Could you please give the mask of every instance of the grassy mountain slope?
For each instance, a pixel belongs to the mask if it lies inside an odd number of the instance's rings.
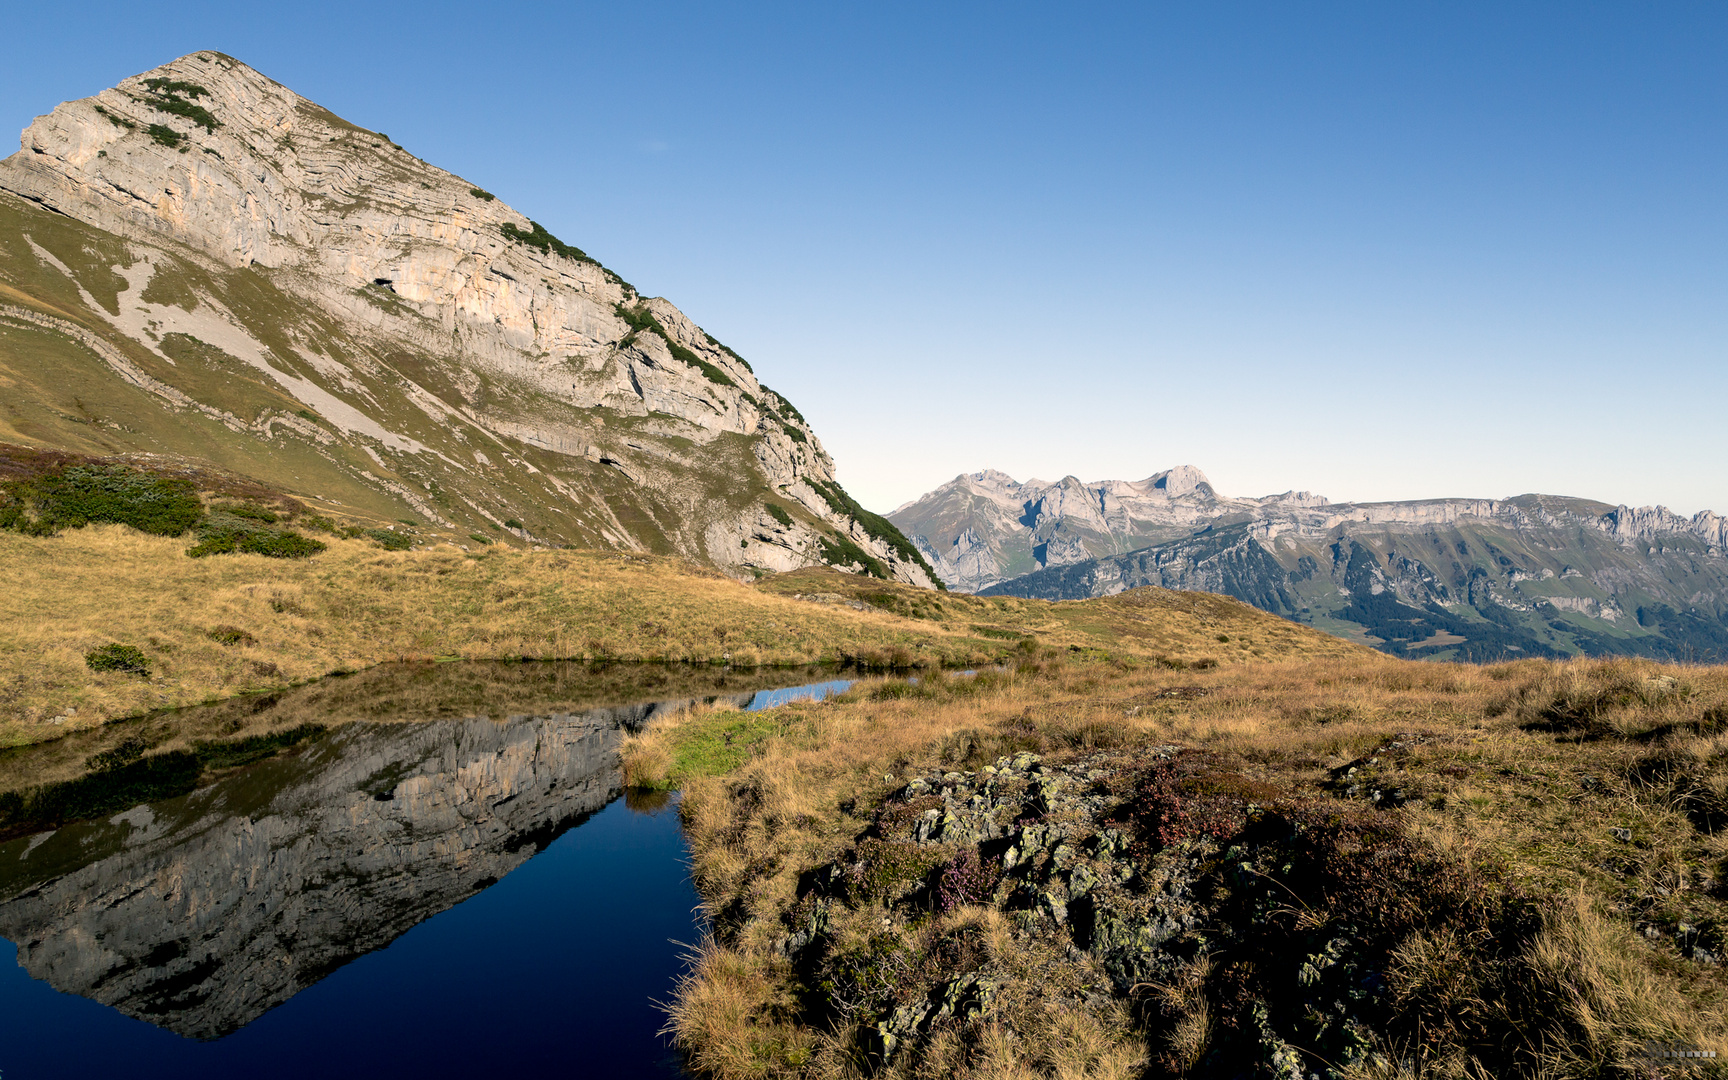
[[[1545,527],[1514,529],[1489,521],[1463,519],[1447,525],[1416,527],[1351,523],[1318,536],[1259,536],[1251,524],[1228,527],[1121,556],[1039,571],[985,590],[985,594],[1077,598],[1148,584],[1219,591],[1268,610],[1393,653],[1427,659],[1497,660],[1519,656],[1629,655],[1711,662],[1728,655],[1728,560],[1694,535],[1671,533],[1658,545],[1625,543],[1598,529]],[[1613,510],[1584,503],[1584,510]]]
[[[833,479],[833,464],[797,410],[757,380],[749,365],[662,299],[649,298],[492,196],[308,102],[226,56],[197,53],[40,118],[24,133],[25,148],[0,166],[0,441],[98,454],[146,452],[208,462],[330,506],[383,521],[407,520],[462,545],[476,534],[528,543],[678,554],[740,573],[826,563],[930,585],[916,551],[887,523],[858,514]]]

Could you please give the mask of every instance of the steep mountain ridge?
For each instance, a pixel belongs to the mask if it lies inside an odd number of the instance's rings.
[[[994,469],[963,475],[892,512],[888,518],[910,536],[948,586],[973,592],[1037,570],[1130,551],[1189,534],[1198,528],[1224,521],[1245,521],[1278,508],[1326,506],[1326,500],[1306,492],[1291,492],[1262,499],[1227,498],[1218,494],[1198,467],[1180,465],[1137,482],[1117,481],[1082,482],[1072,475],[1054,483],[1033,479],[1022,483]]]
[[[1146,585],[1226,593],[1262,608],[1396,653],[1423,657],[1489,659],[1512,655],[1632,654],[1703,660],[1728,654],[1728,519],[1707,510],[1687,518],[1660,507],[1635,508],[1557,496],[1340,504],[1303,492],[1250,500],[1219,495],[1196,468],[1185,467],[1138,482],[1017,482],[995,471],[961,476],[891,514],[951,586],[987,594],[1074,600]]]
[[[548,542],[672,551],[725,567],[778,571],[823,562],[932,585],[915,549],[882,521],[860,513],[835,482],[833,462],[797,409],[758,380],[749,365],[662,298],[646,298],[612,272],[490,194],[315,105],[229,56],[199,51],[35,119],[0,169],[0,360],[12,400],[0,423],[0,438],[91,452],[149,451],[203,457],[309,497],[389,519],[406,515],[459,533],[475,527]]]

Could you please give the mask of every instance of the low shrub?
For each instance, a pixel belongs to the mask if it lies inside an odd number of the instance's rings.
[[[904,535],[900,530],[885,518],[866,510],[837,484],[812,477],[806,480],[824,499],[836,514],[851,518],[859,523],[868,535],[891,548],[903,559],[922,568],[939,591],[946,591],[946,587],[922,554]]]
[[[214,516],[200,531],[200,541],[186,552],[189,557],[196,558],[219,554],[251,553],[277,558],[305,558],[326,550],[327,546],[321,541],[309,538],[292,531],[261,528],[251,522],[225,515]]]
[[[227,646],[236,646],[241,645],[250,646],[256,644],[256,638],[252,634],[241,628],[229,625],[220,625],[207,631],[207,636],[218,643]]]
[[[409,550],[412,546],[413,541],[410,535],[385,528],[374,528],[366,531],[366,535],[385,549],[395,551]]]
[[[830,565],[841,567],[858,565],[871,576],[886,580],[892,577],[884,563],[867,553],[854,542],[845,536],[836,535],[831,537],[819,537],[819,546],[822,560]]]
[[[51,535],[65,528],[79,528],[98,522],[124,524],[153,535],[174,536],[182,534],[202,520],[205,512],[195,485],[184,479],[154,476],[122,465],[74,465],[42,476],[0,484],[0,526],[35,535]]]
[[[135,130],[137,126],[134,122],[109,112],[101,106],[97,104],[95,111],[116,126],[128,130]]]
[[[530,221],[531,230],[523,230],[508,221],[500,226],[501,233],[508,239],[540,251],[544,254],[555,254],[575,262],[597,264],[597,262],[578,248],[564,243],[550,233],[539,223]]]
[[[520,520],[513,518],[505,519],[504,526],[507,528],[521,530],[525,529],[524,525]]]
[[[770,517],[784,527],[789,527],[793,524],[793,520],[788,512],[776,503],[769,502],[763,507]]]
[[[100,672],[109,671],[138,675],[148,678],[150,666],[148,657],[138,647],[117,643],[110,643],[92,650],[85,655],[85,662],[91,670]]]
[[[146,130],[153,142],[168,148],[180,148],[184,137],[171,128],[161,124],[150,124]]]
[[[140,758],[150,746],[143,737],[135,734],[127,737],[111,748],[88,756],[85,761],[86,767],[93,771],[104,771],[120,768]]]
[[[470,190],[471,196],[486,202],[494,201],[496,197],[491,193],[473,186]]]

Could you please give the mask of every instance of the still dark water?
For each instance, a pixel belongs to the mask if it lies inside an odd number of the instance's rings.
[[[659,1031],[686,944],[702,937],[674,798],[623,798],[615,753],[625,729],[690,698],[592,706],[579,678],[563,672],[552,690],[586,706],[408,721],[343,723],[291,751],[214,777],[188,794],[0,843],[0,936],[16,948],[17,964],[0,963],[0,1080],[70,1077],[431,1077],[488,1075],[678,1077],[680,1064]],[[732,703],[755,709],[845,688],[843,679],[800,688],[740,689],[735,680],[721,689]],[[322,698],[272,704],[298,720]],[[504,696],[523,704],[520,671]],[[344,702],[367,704],[364,688],[348,688]],[[612,668],[603,694],[625,694]]]

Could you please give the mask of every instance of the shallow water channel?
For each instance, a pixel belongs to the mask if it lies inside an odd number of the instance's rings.
[[[845,689],[832,671],[732,672],[621,664],[400,665],[263,697],[127,722],[0,757],[0,792],[53,781],[74,794],[55,804],[101,811],[44,829],[14,820],[0,849],[0,936],[16,947],[17,965],[0,964],[0,1078],[97,1077],[660,1076],[679,1076],[678,1059],[658,1033],[685,947],[702,936],[673,797],[623,797],[616,751],[624,732],[665,710],[720,697],[747,709]],[[97,763],[96,779],[127,776],[176,749],[208,764],[171,797],[115,808],[130,788],[93,788],[86,762]],[[269,741],[285,724],[303,733],[281,747]]]

